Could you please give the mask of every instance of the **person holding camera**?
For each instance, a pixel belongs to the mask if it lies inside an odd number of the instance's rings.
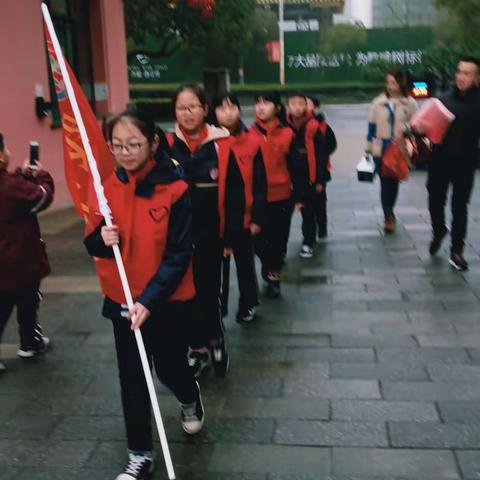
[[[30,358],[47,349],[50,343],[49,338],[43,335],[42,329],[38,322],[38,309],[41,296],[39,289],[41,280],[50,273],[50,267],[37,219],[37,213],[48,208],[54,198],[54,182],[50,175],[35,158],[25,161],[22,167],[12,172],[7,171],[11,154],[3,143],[3,137],[0,133],[0,342],[6,325],[15,307],[19,326],[20,346],[17,353],[20,358]],[[7,367],[0,361],[0,371],[4,371]]]

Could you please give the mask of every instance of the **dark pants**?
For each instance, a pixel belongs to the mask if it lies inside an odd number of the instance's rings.
[[[186,322],[192,311],[192,302],[175,302],[169,304],[158,313],[150,317],[141,328],[143,338],[150,366],[154,365],[158,377],[163,384],[169,388],[181,403],[193,403],[198,397],[198,390],[187,360],[187,353]],[[124,318],[112,319],[116,347],[125,424],[129,450],[144,451],[152,450],[151,415],[151,406],[148,391],[134,334],[130,329],[130,322]]]
[[[22,349],[26,349],[35,348],[38,341],[38,336],[41,329],[37,322],[38,310],[41,295],[39,291],[39,280],[32,283],[12,290],[0,290],[0,340],[1,340],[5,327],[15,307],[17,308],[17,318],[19,329],[20,344]]]
[[[394,208],[398,197],[399,187],[399,181],[395,179],[382,176],[382,161],[380,157],[375,157],[374,159],[376,167],[376,171],[379,176],[381,184],[381,203],[384,214],[385,219],[394,216]]]
[[[206,238],[196,243],[193,258],[193,269],[196,292],[196,306],[195,313],[192,318],[191,327],[192,337],[189,345],[193,348],[200,348],[208,345],[209,341],[221,338],[223,337],[223,323],[221,317],[222,264],[223,252],[223,247],[219,237]]]
[[[294,207],[293,199],[288,199],[276,202],[269,202],[266,209],[265,222],[262,234],[255,239],[255,250],[262,263],[262,268],[267,271],[280,272],[283,265],[287,250],[287,245],[290,232],[291,221]]]
[[[381,186],[381,204],[383,209],[384,215],[386,219],[394,216],[394,208],[397,200],[399,188],[399,181],[395,179],[380,176]]]
[[[239,292],[239,310],[253,307],[259,304],[258,293],[258,285],[255,267],[253,238],[249,230],[244,230],[235,237],[232,247],[236,267]],[[222,292],[222,313],[224,317],[228,311],[227,311],[229,292],[229,286],[228,282],[224,281]],[[225,281],[229,271],[230,259],[226,258],[223,263],[227,266],[224,270],[224,279]]]
[[[464,249],[468,218],[468,206],[474,182],[475,171],[473,167],[456,166],[454,162],[448,162],[443,159],[434,159],[430,160],[427,187],[429,194],[429,207],[431,218],[433,233],[434,236],[440,236],[444,234],[445,230],[445,207],[448,189],[451,183],[453,190],[451,204],[452,217],[451,236],[452,241],[451,248],[453,253],[462,254]]]
[[[314,246],[317,233],[317,225],[319,237],[325,237],[327,234],[327,200],[326,187],[325,187],[322,193],[315,192],[305,201],[305,205],[301,212],[303,220],[302,225],[302,233],[304,238],[303,243],[310,247]]]

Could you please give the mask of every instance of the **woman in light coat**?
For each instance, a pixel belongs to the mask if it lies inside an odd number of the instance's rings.
[[[366,152],[372,154],[381,182],[381,201],[384,214],[384,231],[388,234],[394,232],[396,224],[394,209],[398,195],[399,180],[382,176],[382,159],[390,142],[403,136],[404,127],[418,108],[417,103],[410,95],[405,74],[400,70],[391,70],[385,74],[385,91],[373,100],[370,108],[367,139]]]

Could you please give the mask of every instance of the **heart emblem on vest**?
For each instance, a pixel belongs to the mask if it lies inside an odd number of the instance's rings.
[[[217,180],[219,175],[218,169],[216,168],[212,168],[210,171],[210,176],[212,180]]]
[[[156,223],[160,223],[164,217],[168,214],[168,208],[166,207],[159,207],[157,208],[150,208],[149,210],[149,214],[154,221]]]

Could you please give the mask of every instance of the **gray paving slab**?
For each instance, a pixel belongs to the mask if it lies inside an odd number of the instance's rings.
[[[359,422],[433,422],[440,420],[437,410],[433,402],[370,401],[348,400],[334,400],[332,403],[332,420]]]
[[[220,443],[215,445],[208,469],[212,471],[245,472],[257,473],[290,474],[294,472],[305,474],[327,475],[330,471],[331,466],[330,453],[329,449],[324,448],[272,445],[229,445]]]
[[[334,446],[357,447],[383,447],[388,446],[388,442],[386,426],[384,423],[332,421],[328,422],[297,420],[282,420],[277,422],[277,424],[274,435],[274,443],[285,445],[308,445],[322,447]]]
[[[400,478],[416,480],[423,477],[427,479],[461,479],[456,463],[453,452],[446,450],[424,450],[424,451],[408,449],[342,448],[334,448],[332,458],[333,474],[369,476],[396,476],[400,474]]]

